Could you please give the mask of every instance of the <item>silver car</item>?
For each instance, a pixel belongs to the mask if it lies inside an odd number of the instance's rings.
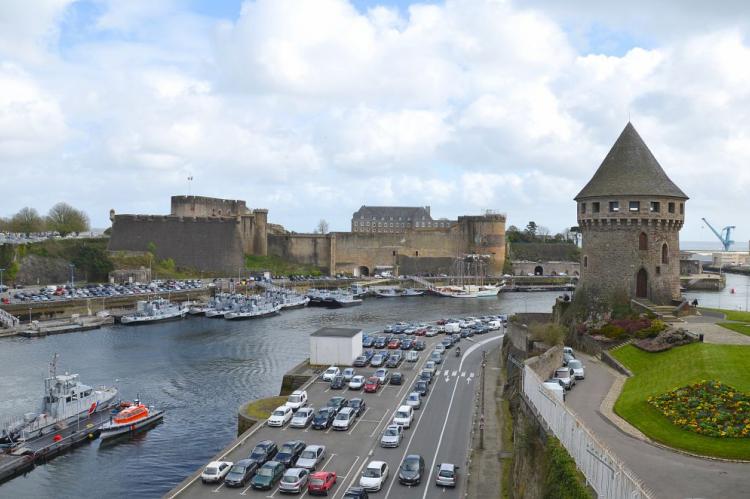
[[[296,462],[296,467],[314,471],[319,463],[325,458],[325,446],[319,445],[308,445],[300,455]]]
[[[439,465],[437,465],[438,471],[436,475],[436,485],[444,487],[455,487],[457,480],[457,470],[460,468],[451,463],[442,463]]]
[[[399,446],[403,437],[403,428],[399,425],[388,425],[384,431],[383,435],[381,436],[380,443],[381,447],[388,448],[395,448]]]
[[[405,405],[411,406],[413,410],[420,409],[421,405],[421,398],[418,392],[411,392],[407,397],[406,402],[405,400]]]
[[[279,491],[283,493],[299,493],[306,489],[310,474],[308,470],[297,467],[286,470],[279,484]]]
[[[314,408],[310,407],[304,407],[297,410],[290,423],[290,426],[294,428],[306,428],[311,422],[313,418],[314,414]]]

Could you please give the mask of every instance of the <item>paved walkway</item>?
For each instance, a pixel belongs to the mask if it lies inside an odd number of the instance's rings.
[[[697,458],[672,451],[653,445],[626,433],[615,424],[603,416],[600,407],[607,396],[618,375],[611,369],[596,359],[581,354],[586,370],[586,379],[578,383],[567,397],[567,403],[596,435],[635,473],[642,479],[647,487],[654,491],[654,497],[660,499],[676,499],[695,498],[718,499],[750,497],[750,464],[735,463]]]
[[[695,315],[682,318],[687,322],[682,327],[696,334],[703,334],[705,343],[738,345],[750,345],[750,336],[745,335],[728,329],[718,325],[717,322],[732,322],[713,315]]]

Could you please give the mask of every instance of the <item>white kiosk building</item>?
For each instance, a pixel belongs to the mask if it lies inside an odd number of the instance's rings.
[[[310,364],[315,365],[322,365],[351,366],[355,358],[362,354],[362,339],[363,333],[361,329],[355,328],[323,327],[310,335]]]

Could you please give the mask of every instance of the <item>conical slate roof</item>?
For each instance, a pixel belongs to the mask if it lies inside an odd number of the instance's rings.
[[[574,199],[578,200],[584,198],[624,195],[665,196],[688,199],[684,192],[671,181],[635,129],[629,121],[592,178]]]

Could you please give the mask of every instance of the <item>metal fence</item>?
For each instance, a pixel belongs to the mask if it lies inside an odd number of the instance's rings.
[[[644,487],[643,482],[620,461],[605,445],[600,442],[575,414],[542,385],[542,381],[529,366],[524,366],[523,389],[526,397],[538,414],[571,455],[590,485],[602,499],[650,499],[653,495]]]

